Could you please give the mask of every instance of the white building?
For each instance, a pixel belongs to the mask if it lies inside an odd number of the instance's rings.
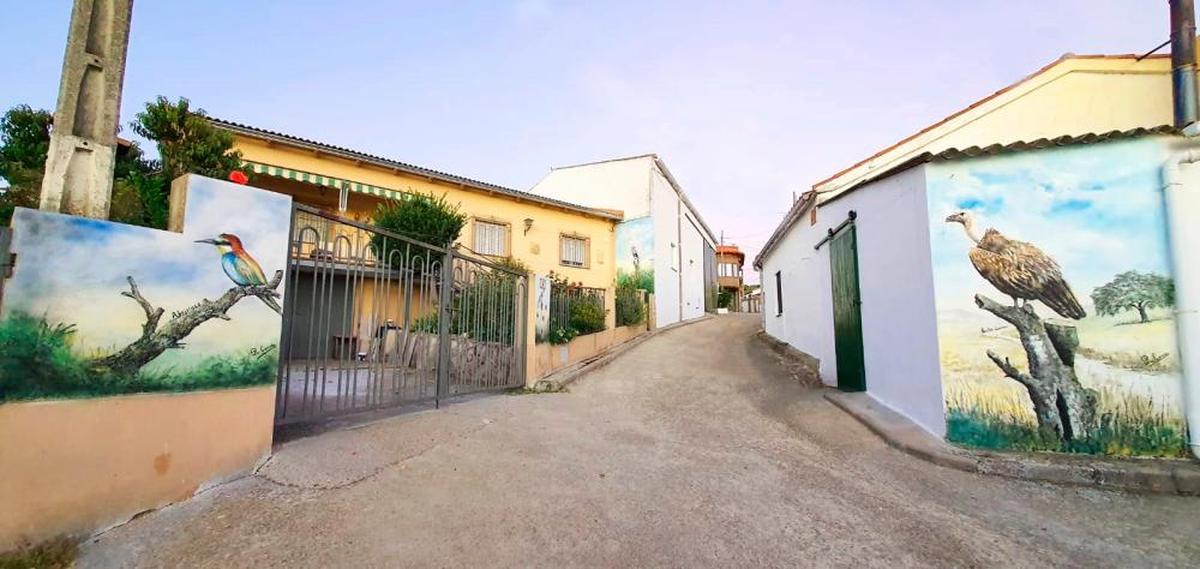
[[[819,360],[820,380],[845,391],[862,391],[934,434],[970,447],[1083,452],[1124,452],[1154,456],[1177,456],[1186,451],[1188,423],[1195,443],[1200,400],[1194,381],[1195,361],[1187,331],[1200,288],[1178,252],[1195,250],[1196,236],[1184,221],[1200,214],[1200,199],[1177,197],[1200,190],[1199,143],[1165,126],[943,151],[883,169],[829,198],[811,191],[795,204],[754,262],[761,274],[764,329],[768,334]],[[1161,426],[1163,445],[1142,444],[1130,434]],[[1164,365],[1133,365],[1121,359],[1155,353]],[[1135,297],[1159,295],[1152,313],[1136,310]],[[1149,417],[1136,417],[1124,409],[1153,408]],[[1112,429],[1096,429],[1095,417],[1104,417]],[[1048,442],[1043,433],[1057,431],[1059,438]]]
[[[616,227],[617,281],[630,281],[654,293],[656,325],[663,326],[702,316],[706,310],[715,310],[715,237],[662,161],[655,154],[637,156],[555,168],[531,189],[532,193],[590,207],[621,210],[626,219]]]

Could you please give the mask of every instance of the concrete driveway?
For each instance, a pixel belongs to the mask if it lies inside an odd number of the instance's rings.
[[[1002,479],[941,468],[892,450],[808,386],[753,336],[759,321],[750,316],[728,315],[662,333],[572,385],[568,394],[498,395],[460,400],[440,410],[415,413],[284,444],[260,474],[211,490],[192,500],[141,517],[83,546],[80,562],[85,567],[675,566],[1015,567],[1190,566],[1200,565],[1200,498],[1133,495]]]

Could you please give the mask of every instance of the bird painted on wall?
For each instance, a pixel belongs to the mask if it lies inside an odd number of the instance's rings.
[[[226,275],[238,286],[266,286],[268,282],[262,269],[255,259],[246,251],[240,239],[235,234],[223,233],[214,238],[197,240],[196,243],[215,245],[221,254],[221,265]],[[269,308],[282,315],[282,307],[273,299],[266,296],[258,296]]]
[[[970,250],[969,257],[977,272],[986,280],[1003,293],[1013,298],[1014,306],[1018,305],[1018,299],[1040,301],[1065,318],[1082,319],[1087,315],[1063,276],[1061,268],[1054,259],[1030,243],[1009,239],[994,228],[988,228],[981,237],[976,232],[974,215],[966,210],[947,216],[945,222],[962,224],[968,236],[976,245]]]

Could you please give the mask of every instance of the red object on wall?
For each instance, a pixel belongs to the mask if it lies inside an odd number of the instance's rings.
[[[247,184],[249,179],[247,175],[243,172],[238,170],[234,170],[228,176],[229,180],[235,183],[243,185]]]

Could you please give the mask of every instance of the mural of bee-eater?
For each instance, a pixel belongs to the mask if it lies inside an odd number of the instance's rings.
[[[257,286],[269,284],[259,264],[245,249],[240,239],[235,234],[223,233],[214,238],[197,240],[196,243],[210,244],[216,246],[221,254],[221,265],[226,275],[238,286]],[[282,314],[282,310],[278,302],[268,297],[258,297],[270,308],[278,313]]]

